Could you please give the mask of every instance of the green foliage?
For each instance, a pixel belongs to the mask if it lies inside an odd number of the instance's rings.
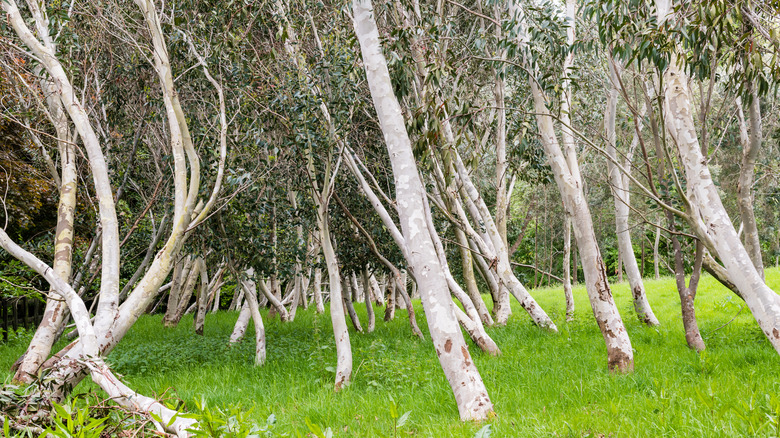
[[[51,419],[53,425],[44,432],[43,437],[47,434],[60,438],[100,438],[102,432],[106,427],[105,423],[108,417],[97,419],[91,418],[89,407],[77,407],[74,400],[63,405],[53,403],[54,414]]]
[[[206,438],[253,438],[286,436],[277,434],[274,430],[277,418],[272,414],[268,416],[263,425],[257,424],[252,409],[246,410],[235,406],[231,406],[225,409],[218,408],[212,409],[203,397],[200,401],[196,401],[194,410],[185,416],[194,419],[198,422],[198,427],[191,430],[192,436]]]
[[[0,281],[0,297],[36,296],[40,295],[36,293],[32,293],[31,288],[42,287],[40,279],[35,273],[19,261],[11,258],[6,254],[4,255],[10,259],[0,263],[0,278],[4,279]]]

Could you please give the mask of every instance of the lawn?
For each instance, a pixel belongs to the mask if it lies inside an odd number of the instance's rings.
[[[702,280],[696,302],[699,323],[708,349],[702,355],[691,351],[685,345],[677,293],[672,278],[646,282],[649,300],[662,326],[652,329],[639,324],[633,311],[628,285],[615,284],[613,290],[635,349],[635,373],[615,376],[607,371],[606,350],[582,286],[574,289],[577,311],[575,321],[565,322],[562,289],[538,289],[531,293],[558,324],[559,334],[546,333],[531,324],[530,319],[515,302],[508,326],[487,329],[504,353],[495,359],[470,347],[496,409],[496,417],[485,424],[460,423],[455,403],[430,343],[417,340],[410,331],[405,311],[399,310],[395,320],[388,323],[379,320],[374,334],[351,333],[355,371],[349,388],[333,393],[335,350],[328,313],[317,316],[312,309],[300,311],[293,323],[265,319],[268,360],[265,366],[253,367],[254,339],[251,330],[240,344],[230,349],[226,343],[238,314],[228,311],[208,316],[204,337],[193,334],[191,317],[185,317],[176,329],[163,329],[160,315],[144,316],[108,358],[114,367],[136,391],[184,401],[190,410],[202,398],[212,407],[236,406],[252,412],[248,416],[263,425],[271,414],[276,416],[275,432],[306,436],[312,424],[331,429],[336,437],[472,437],[489,423],[493,437],[661,437],[779,436],[780,392],[780,360],[741,301],[706,275]],[[0,372],[7,376],[9,366],[25,348],[28,335],[0,347]],[[767,271],[768,283],[775,291],[780,290],[780,270]],[[411,411],[405,424],[394,431],[393,414]],[[418,312],[421,328],[427,333],[423,312]],[[365,322],[365,307],[355,306]],[[90,383],[82,383],[80,390],[90,389]]]

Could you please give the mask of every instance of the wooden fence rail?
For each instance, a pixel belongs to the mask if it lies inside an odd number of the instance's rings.
[[[2,330],[3,341],[7,341],[11,330],[15,332],[21,327],[30,328],[36,327],[40,322],[42,318],[44,303],[35,298],[25,297],[0,297],[0,330]]]

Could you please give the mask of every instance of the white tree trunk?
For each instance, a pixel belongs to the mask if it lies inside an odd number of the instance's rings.
[[[372,333],[375,328],[375,315],[373,305],[373,301],[371,298],[371,290],[372,290],[370,281],[368,268],[366,267],[362,272],[362,277],[364,300],[366,307],[367,314],[368,318],[367,329],[367,333]]]
[[[396,303],[397,299],[396,286],[397,282],[391,279],[387,283],[387,292],[386,303],[385,308],[384,321],[391,321],[395,318]]]
[[[342,289],[344,293],[343,305],[347,311],[354,329],[358,332],[363,332],[362,326],[354,308],[353,302],[353,298],[355,295],[354,289],[356,289],[356,286],[352,286],[348,274],[347,278],[344,278],[342,284]]]
[[[655,237],[653,249],[654,263],[654,270],[655,280],[660,279],[660,260],[659,247],[661,231],[660,227],[660,223],[656,225]]]
[[[335,390],[337,391],[349,384],[353,364],[350,340],[344,310],[340,275],[337,257],[333,248],[329,228],[327,212],[327,207],[321,204],[318,208],[318,214],[317,218],[323,255],[328,272],[329,279],[330,313],[336,345],[337,359],[335,382]]]
[[[689,199],[696,210],[696,221],[693,225],[702,236],[710,240],[729,275],[729,279],[736,285],[761,328],[775,349],[780,354],[780,297],[765,284],[744,246],[740,241],[736,231],[723,205],[707,165],[701,151],[690,106],[690,94],[687,77],[677,66],[677,59],[673,57],[664,74],[664,108],[667,129],[675,142],[685,171]]]
[[[562,197],[564,207],[573,220],[573,228],[585,275],[586,287],[594,314],[607,346],[609,369],[620,372],[628,372],[633,370],[633,352],[629,338],[615,303],[608,283],[606,270],[595,235],[589,208],[582,189],[582,183],[571,171],[558,143],[553,124],[542,93],[532,77],[530,83],[535,105],[537,122],[543,146]]]
[[[153,414],[162,421],[154,420],[156,425],[182,438],[190,436],[186,430],[197,426],[196,420],[179,417],[179,413],[166,407],[153,399],[137,394],[119,381],[100,357],[100,349],[95,328],[90,321],[90,315],[82,300],[67,282],[58,277],[54,270],[31,254],[14,243],[2,229],[0,229],[0,246],[10,254],[30,267],[47,280],[54,291],[65,300],[77,326],[84,354],[73,361],[85,367],[89,370],[93,381],[108,394],[111,399],[122,406],[138,411]],[[14,3],[5,3],[4,8],[9,4],[15,7]]]
[[[246,302],[255,327],[256,342],[255,366],[263,365],[266,360],[266,342],[264,326],[262,321],[257,300],[257,296],[256,283],[251,279],[255,271],[251,268],[246,271],[248,277],[246,280],[242,280],[241,284],[245,291]]]
[[[464,232],[460,229],[456,227],[454,230],[459,244],[459,249],[461,257],[462,270],[467,292],[473,303],[484,325],[489,326],[493,325],[494,321],[483,300],[477,284],[474,272],[473,257],[469,248],[468,240]]]
[[[552,115],[549,111],[544,94],[535,78],[536,70],[529,71],[529,83],[533,97],[537,123],[543,147],[561,195],[566,213],[572,217],[575,237],[585,275],[586,287],[594,314],[607,346],[608,360],[608,368],[613,371],[628,372],[633,370],[633,352],[629,338],[613,298],[607,279],[606,269],[596,239],[590,212],[584,193],[575,151],[570,151],[565,155],[560,146],[554,128]],[[521,45],[525,44],[524,12],[517,4],[510,2],[510,14],[519,26],[517,40]]]
[[[748,119],[749,123],[749,132],[744,118],[741,101],[737,98],[738,111],[740,126],[740,137],[743,150],[742,160],[737,188],[737,200],[744,229],[744,240],[745,248],[760,276],[764,279],[764,269],[757,226],[753,207],[754,199],[752,188],[754,181],[754,172],[756,162],[762,141],[762,127],[760,105],[760,99],[755,84],[751,83],[748,88],[752,98],[749,107]]]
[[[640,322],[650,326],[657,326],[659,323],[652,310],[648,301],[632,244],[629,224],[630,196],[628,175],[623,175],[615,163],[619,161],[615,125],[617,112],[619,75],[622,70],[616,61],[610,59],[609,65],[611,84],[608,94],[604,123],[607,142],[607,152],[612,159],[607,160],[615,208],[616,231],[618,243],[619,260],[622,262],[629,280],[635,311]],[[630,171],[632,151],[639,139],[635,135],[633,142],[623,161],[623,170]],[[619,266],[619,274],[623,272]]]
[[[180,249],[199,192],[199,167],[198,158],[186,128],[186,121],[173,88],[172,75],[159,19],[150,1],[136,0],[143,13],[153,39],[155,67],[162,85],[164,100],[171,124],[170,131],[174,170],[175,219],[171,234],[163,248],[158,252],[151,266],[125,302],[118,307],[119,259],[118,229],[106,164],[96,135],[90,124],[87,114],[76,98],[76,93],[55,54],[38,41],[26,26],[14,1],[3,2],[3,8],[16,32],[42,63],[53,80],[55,94],[59,96],[84,144],[92,172],[99,206],[103,251],[101,289],[94,329],[99,335],[98,351],[86,353],[86,342],[83,338],[54,358],[47,366],[52,367],[53,398],[60,397],[82,377],[87,365],[78,360],[85,354],[95,355],[106,354],[119,342],[133,324],[154,300],[162,283],[169,273],[176,255]],[[45,41],[49,39],[48,26],[34,1],[27,4],[32,9],[39,35]],[[221,156],[218,175],[223,173],[226,141],[221,141]],[[186,175],[188,161],[190,169],[189,189]],[[212,197],[216,196],[220,184],[217,180]],[[201,216],[208,212],[208,206],[200,209]],[[115,392],[123,393],[121,388],[114,388]],[[221,117],[224,129],[225,117]],[[170,120],[172,114],[177,122]]]
[[[575,307],[573,295],[571,279],[571,219],[569,215],[565,213],[564,216],[564,252],[563,257],[564,280],[563,284],[566,307],[566,320],[571,322],[574,318]]]
[[[202,257],[199,259],[200,267],[200,273],[201,281],[200,286],[196,300],[197,307],[195,316],[194,317],[194,327],[196,334],[203,335],[205,320],[209,295],[209,283],[207,269],[205,262]]]
[[[441,365],[455,395],[461,419],[466,420],[481,420],[487,418],[493,409],[480,375],[470,356],[455,316],[454,306],[449,296],[447,284],[426,224],[425,216],[431,214],[423,208],[424,193],[399,104],[393,92],[385,58],[382,51],[370,0],[354,0],[353,4],[354,26],[359,43],[371,93],[391,160],[395,182],[396,197],[403,236],[408,246],[408,260],[417,280],[432,339]]]
[[[5,1],[2,6],[7,14],[7,20],[24,43],[37,57],[51,77],[55,93],[61,101],[82,140],[92,171],[94,187],[98,200],[99,217],[102,230],[102,263],[100,295],[95,322],[95,330],[99,333],[106,333],[116,317],[119,291],[119,237],[118,224],[107,166],[100,142],[90,122],[86,111],[77,97],[78,93],[73,87],[63,67],[56,57],[48,32],[48,22],[37,8],[37,3],[31,2],[32,10],[38,31],[45,44],[38,40],[24,22],[15,1]]]
[[[249,321],[251,317],[251,310],[249,306],[248,300],[244,300],[240,310],[238,318],[234,326],[234,330],[231,334],[229,342],[233,344],[240,342],[243,338],[247,329]]]
[[[314,288],[313,292],[316,309],[316,312],[320,314],[324,313],[324,307],[322,295],[322,270],[316,267],[315,272]]]
[[[276,310],[280,315],[281,320],[285,322],[289,321],[289,315],[287,310],[277,296],[273,292],[268,285],[263,279],[259,279],[259,283],[261,291],[265,296],[267,300],[271,303],[272,308]]]
[[[70,139],[67,117],[63,110],[59,99],[53,96],[48,99],[50,112],[54,118],[60,155],[61,169],[57,223],[55,234],[53,268],[57,276],[67,283],[72,273],[72,250],[74,234],[73,229],[77,187],[76,150]],[[59,330],[64,323],[67,312],[67,305],[62,300],[47,299],[43,317],[14,376],[14,381],[30,383],[37,374],[39,368],[49,356]],[[47,81],[41,81],[45,89],[49,88]]]
[[[466,220],[463,221],[467,228],[467,232],[479,246],[480,251],[491,258],[491,268],[496,274],[499,281],[497,288],[506,287],[531,317],[536,325],[557,333],[557,328],[552,320],[538,304],[514,274],[509,259],[508,250],[484,202],[470,178],[458,151],[453,149],[452,154],[458,180],[461,184],[461,189],[464,193],[463,197],[473,218],[481,218],[485,229],[485,236],[479,236]],[[496,324],[502,324],[503,315],[494,315]],[[460,216],[465,219],[465,212],[459,212]],[[503,295],[499,293],[499,301]],[[455,203],[457,209],[459,204]]]

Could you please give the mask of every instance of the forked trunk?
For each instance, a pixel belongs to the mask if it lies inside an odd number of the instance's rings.
[[[354,0],[353,5],[354,29],[360,44],[363,61],[371,94],[391,160],[395,182],[396,198],[403,236],[408,248],[408,263],[415,274],[429,325],[430,334],[441,365],[454,393],[462,420],[483,420],[494,410],[478,371],[471,358],[457,322],[445,277],[427,227],[425,216],[432,214],[425,210],[423,200],[424,193],[401,110],[392,88],[389,72],[382,50],[370,0]]]
[[[685,170],[687,188],[691,202],[697,211],[692,226],[700,237],[709,240],[728,273],[730,279],[738,288],[762,330],[778,353],[780,353],[780,297],[765,284],[744,246],[740,241],[736,231],[724,207],[700,148],[691,111],[687,75],[677,67],[678,60],[674,56],[664,74],[664,111],[666,115],[666,127],[676,144],[682,164]]]
[[[251,279],[254,273],[253,269],[247,270],[248,279],[240,281],[245,291],[246,303],[254,323],[256,338],[256,347],[255,366],[264,365],[266,358],[266,343],[264,326],[262,320],[259,310],[257,299],[256,283]]]
[[[49,99],[54,102],[48,106],[53,109],[58,109],[53,115],[58,123],[56,127],[58,138],[65,141],[59,142],[60,157],[62,170],[60,181],[58,212],[54,248],[53,268],[57,276],[64,281],[69,281],[72,271],[72,256],[74,215],[76,204],[77,177],[75,148],[68,140],[68,133],[67,119],[61,108],[61,104],[56,99]],[[61,300],[47,299],[43,317],[24,355],[14,376],[14,380],[18,382],[29,383],[34,380],[39,368],[48,357],[69,312],[65,303]]]
[[[704,249],[703,245],[700,241],[696,241],[695,259],[692,273],[688,284],[686,287],[685,272],[682,249],[679,239],[676,234],[672,234],[671,239],[674,255],[675,281],[681,303],[681,311],[685,336],[688,347],[698,352],[705,350],[705,344],[701,336],[696,318],[694,302],[697,289],[698,282],[701,272]],[[674,217],[671,212],[667,212],[667,218],[670,230],[675,232],[676,228],[674,221]]]
[[[375,328],[375,315],[371,297],[371,285],[369,277],[369,272],[366,267],[362,272],[362,277],[364,297],[368,319],[367,332],[372,333]]]

